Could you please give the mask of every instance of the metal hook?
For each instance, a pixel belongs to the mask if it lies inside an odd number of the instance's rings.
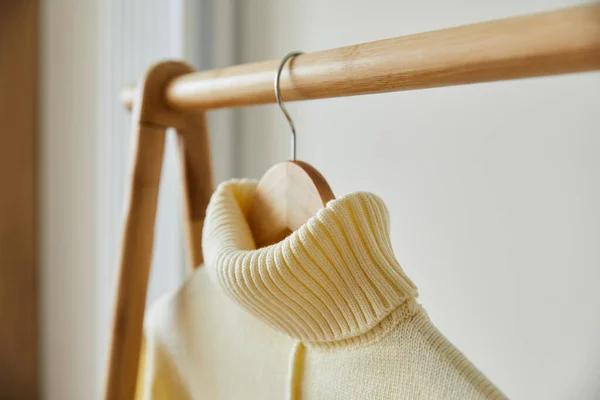
[[[280,64],[276,75],[274,81],[274,86],[276,98],[278,103],[281,110],[285,116],[288,122],[292,132],[292,160],[295,161],[296,159],[296,133],[294,124],[288,112],[283,103],[280,92],[280,86],[279,84],[282,71],[286,63],[290,58],[303,54],[302,52],[291,52],[284,57]]]

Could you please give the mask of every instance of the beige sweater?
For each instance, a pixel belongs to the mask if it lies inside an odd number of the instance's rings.
[[[208,207],[203,242],[206,263],[177,292],[162,299],[150,310],[146,326],[146,353],[143,359],[137,397],[156,400],[169,399],[499,399],[505,398],[433,325],[416,299],[417,289],[400,267],[391,248],[388,211],[381,199],[370,193],[355,193],[333,201],[302,227],[280,243],[257,250],[245,218],[256,183],[247,181],[230,181],[219,186]]]

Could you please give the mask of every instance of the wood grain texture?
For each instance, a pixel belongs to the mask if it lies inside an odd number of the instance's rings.
[[[134,139],[132,167],[126,205],[126,216],[122,240],[117,293],[111,338],[109,362],[105,388],[105,400],[131,400],[135,395],[147,292],[153,245],[155,220],[165,141],[166,127],[175,127],[179,136],[179,148],[183,166],[188,241],[191,245],[192,266],[198,266],[202,259],[201,238],[201,226],[204,219],[206,205],[213,190],[213,182],[206,120],[203,112],[190,114],[174,112],[165,106],[163,94],[166,84],[175,77],[190,71],[191,67],[181,62],[163,62],[150,68],[139,86],[133,112],[133,131]]]
[[[326,98],[448,86],[588,71],[600,69],[600,3],[554,11],[476,24],[361,44],[297,56],[291,61],[281,76],[281,95],[287,101]],[[166,88],[167,103],[173,108],[181,110],[220,108],[276,102],[272,81],[281,60],[274,60],[209,71],[187,74],[174,80]],[[131,103],[132,89],[126,88],[121,95],[126,107]]]
[[[331,200],[336,198],[325,178],[313,166],[301,161],[290,161],[277,164],[268,170],[258,183],[247,218],[249,225],[258,248],[270,245],[280,241],[302,226]]]
[[[2,126],[0,130],[0,399],[36,399],[39,394],[38,385],[37,298],[36,191],[37,59],[38,6],[37,0],[9,0],[0,2],[0,119]]]

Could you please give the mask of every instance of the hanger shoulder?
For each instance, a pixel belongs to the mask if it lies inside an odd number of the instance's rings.
[[[274,166],[266,172],[258,185],[250,208],[247,217],[257,248],[263,247],[278,242],[303,225],[331,200],[335,197],[329,185],[321,173],[309,164],[299,161],[288,161]]]

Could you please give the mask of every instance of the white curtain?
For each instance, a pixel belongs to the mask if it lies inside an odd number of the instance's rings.
[[[83,2],[76,0],[45,0],[42,4],[42,97],[40,156],[41,213],[42,367],[42,392],[47,399],[92,399],[101,397],[114,300],[116,272],[122,226],[130,153],[130,115],[119,103],[119,92],[123,86],[136,81],[150,65],[164,59],[182,59],[202,70],[234,63],[235,33],[233,1],[203,0],[96,0]],[[148,305],[163,293],[175,289],[184,280],[188,270],[182,219],[182,202],[179,165],[172,131],[168,136],[159,198],[153,262],[148,295]],[[231,112],[217,112],[209,116],[217,181],[230,176],[234,167],[233,121]]]
[[[116,271],[124,212],[124,204],[131,154],[131,117],[118,101],[120,89],[125,85],[136,81],[151,64],[163,59],[183,59],[183,5],[181,0],[166,2],[158,0],[140,2],[109,0],[102,5],[100,31],[104,33],[101,41],[100,96],[100,132],[97,136],[97,177],[99,202],[96,212],[98,229],[99,263],[102,267],[98,268],[98,312],[102,332],[109,332],[115,286]],[[185,275],[185,258],[183,253],[180,210],[181,192],[173,133],[168,133],[159,198],[159,207],[157,215],[154,253],[148,297],[148,303],[153,302],[160,294],[177,286]]]
[[[120,234],[122,227],[125,194],[130,158],[130,131],[131,119],[128,112],[118,102],[119,92],[124,85],[136,81],[150,65],[165,59],[181,59],[195,65],[197,69],[208,69],[219,63],[229,63],[234,35],[232,28],[233,7],[231,3],[214,0],[134,1],[109,0],[104,5],[101,27],[107,34],[101,49],[104,66],[101,70],[102,92],[102,134],[98,136],[99,162],[97,170],[101,202],[98,209],[99,244],[102,249],[99,253],[101,266],[98,270],[99,298],[99,315],[102,332],[109,332],[110,328]],[[172,130],[168,133],[163,167],[155,232],[154,251],[147,300],[148,307],[163,294],[174,290],[182,283],[189,271],[182,217],[182,191],[175,134]],[[213,150],[229,145],[227,137],[231,135],[231,113],[211,118]],[[225,158],[216,157],[215,170],[218,179],[229,174],[232,149],[224,148]],[[101,357],[107,355],[106,348],[100,343]],[[99,338],[106,343],[107,338]]]

